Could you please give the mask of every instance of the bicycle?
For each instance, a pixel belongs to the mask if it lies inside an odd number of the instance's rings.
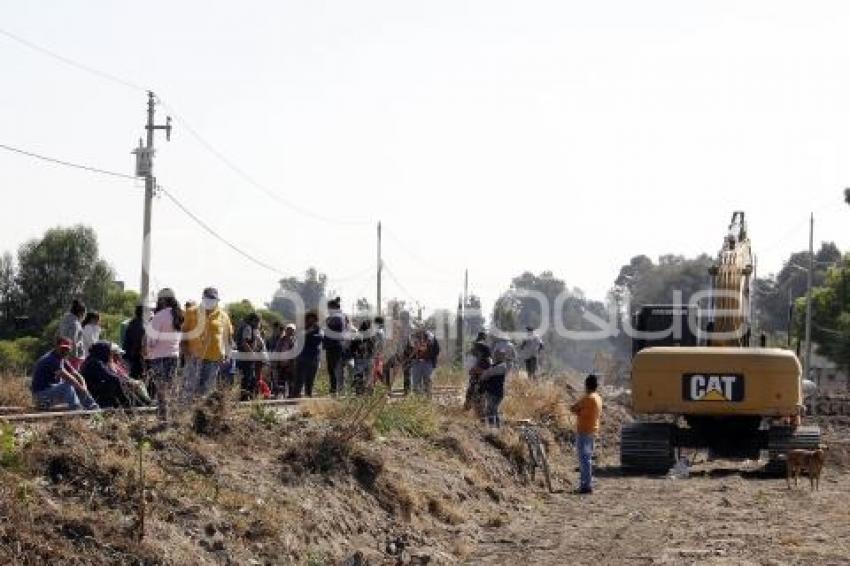
[[[530,464],[530,471],[531,481],[535,480],[537,468],[542,470],[546,487],[549,493],[554,493],[552,483],[550,470],[545,448],[541,439],[539,431],[536,425],[530,419],[524,419],[515,422],[519,427],[519,435],[528,447]]]

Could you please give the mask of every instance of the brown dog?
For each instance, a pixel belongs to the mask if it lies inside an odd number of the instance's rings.
[[[791,478],[794,477],[794,485],[798,486],[798,479],[801,473],[805,471],[809,477],[812,490],[819,490],[819,482],[825,459],[826,446],[820,446],[814,450],[793,449],[788,451],[786,456],[787,478],[787,483],[789,490],[791,487]]]

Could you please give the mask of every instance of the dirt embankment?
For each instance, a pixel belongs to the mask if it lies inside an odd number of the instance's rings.
[[[530,418],[541,423],[558,493],[546,493],[539,473],[533,482],[529,476],[529,456],[514,427],[488,430],[453,406],[436,408],[417,399],[388,404],[377,398],[307,405],[302,415],[287,420],[262,406],[238,413],[227,399],[215,398],[183,415],[172,428],[155,427],[153,421],[112,417],[2,430],[0,449],[0,563],[159,564],[677,564],[721,564],[850,563],[850,533],[845,524],[850,478],[845,472],[847,423],[827,421],[827,440],[834,443],[821,491],[787,490],[783,479],[766,479],[734,462],[701,462],[688,480],[622,476],[617,465],[619,427],[631,419],[627,409],[611,398],[605,406],[597,456],[598,490],[590,497],[572,495],[575,461],[570,446],[573,422],[567,408],[573,395],[562,385],[513,382],[504,409],[508,419]],[[138,473],[140,453],[145,485],[143,506]]]
[[[436,408],[418,399],[389,404],[378,398],[308,406],[303,415],[286,420],[264,407],[238,413],[226,399],[216,398],[184,414],[173,427],[156,427],[153,420],[133,420],[117,416],[39,425],[22,429],[4,429],[0,475],[0,563],[287,564],[333,564],[350,558],[350,563],[451,564],[473,559],[481,539],[529,519],[551,495],[545,494],[540,476],[532,483],[527,474],[528,452],[513,429],[488,430],[454,407]],[[547,420],[544,433],[557,479],[568,475],[559,442],[568,439],[571,423],[563,394],[556,388],[517,390],[509,414]],[[140,460],[145,487],[142,501],[139,478]]]

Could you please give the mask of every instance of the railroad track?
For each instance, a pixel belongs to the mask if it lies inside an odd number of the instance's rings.
[[[71,411],[67,410],[31,412],[31,408],[24,407],[4,406],[0,408],[0,423],[33,422],[81,418],[88,418],[98,415],[120,414],[127,415],[156,415],[157,406],[149,406],[114,409],[82,410]],[[237,402],[237,406],[241,408],[251,408],[256,406],[273,407],[295,407],[308,402],[324,402],[337,401],[341,398],[327,396],[320,397],[305,397],[294,399],[277,399],[246,401]],[[435,386],[432,390],[432,396],[437,398],[458,397],[462,394],[464,388],[457,386]],[[404,390],[394,390],[389,395],[390,401],[396,401],[404,398]]]

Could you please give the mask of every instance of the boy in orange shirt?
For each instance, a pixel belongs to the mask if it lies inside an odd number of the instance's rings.
[[[580,486],[576,493],[585,494],[592,494],[592,459],[595,436],[599,429],[600,418],[602,407],[602,399],[597,392],[598,382],[596,375],[590,373],[585,380],[585,386],[586,394],[570,408],[571,412],[577,416],[576,446],[580,471]]]

